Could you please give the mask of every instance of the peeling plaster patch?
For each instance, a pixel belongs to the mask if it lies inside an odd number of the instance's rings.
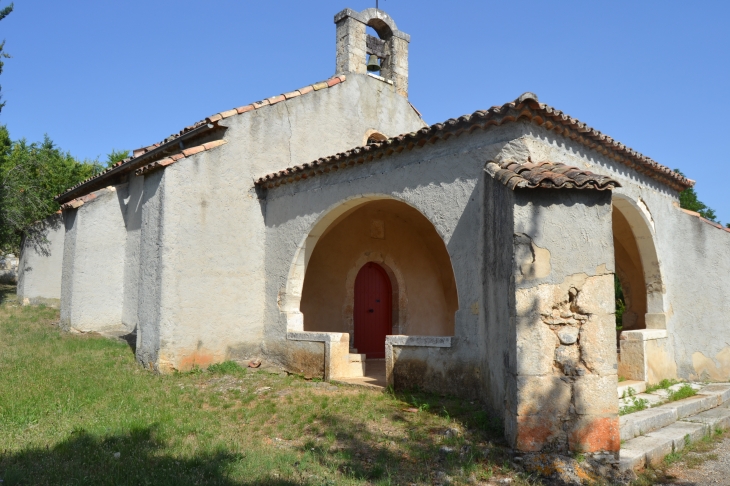
[[[518,284],[528,280],[532,280],[544,278],[550,275],[551,269],[550,259],[551,255],[549,250],[536,246],[531,238],[524,234],[514,234],[515,254],[515,262],[521,273],[515,277]]]
[[[651,214],[648,207],[643,199],[640,196],[637,201],[637,205],[651,225],[652,232],[656,233],[655,223]]]
[[[471,306],[470,308],[473,315],[478,315],[479,313],[479,306],[477,302],[474,302]]]
[[[695,372],[691,377],[692,380],[700,380],[709,379],[715,381],[728,381],[730,378],[730,346],[723,348],[713,359],[706,357],[702,352],[695,352],[692,356],[692,361]]]

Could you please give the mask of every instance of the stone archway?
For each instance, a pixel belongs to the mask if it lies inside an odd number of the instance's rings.
[[[353,333],[354,284],[358,269],[368,262],[376,262],[386,270],[393,284],[393,334],[450,336],[454,334],[454,315],[459,306],[454,274],[450,258],[442,237],[431,222],[419,211],[405,203],[389,197],[373,195],[344,201],[323,215],[299,246],[291,269],[281,307],[287,315],[288,331],[327,332]]]
[[[664,314],[664,288],[659,261],[654,242],[654,222],[648,207],[640,197],[635,201],[621,194],[615,194],[613,198],[613,221],[616,270],[626,298],[626,330],[653,328],[654,329],[665,329]]]
[[[620,194],[613,194],[613,226],[616,272],[624,294],[626,305],[622,330],[619,335],[618,373],[622,378],[653,384],[665,378],[676,378],[676,365],[666,329],[666,322],[663,280],[655,244],[655,224],[649,208],[641,198],[634,200]]]

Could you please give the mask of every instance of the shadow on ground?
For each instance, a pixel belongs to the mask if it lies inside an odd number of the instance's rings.
[[[0,478],[3,486],[28,485],[74,485],[83,484],[106,485],[235,485],[239,486],[256,485],[286,486],[307,483],[287,481],[276,478],[258,478],[250,482],[233,480],[228,477],[236,464],[246,459],[244,455],[221,451],[185,459],[166,456],[158,452],[164,447],[155,438],[155,428],[136,429],[127,434],[102,438],[95,437],[83,431],[74,432],[67,440],[50,449],[31,449],[12,454],[0,451]]]

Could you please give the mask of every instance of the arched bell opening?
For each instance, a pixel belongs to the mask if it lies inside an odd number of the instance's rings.
[[[378,331],[378,345],[384,354],[384,336],[393,334],[439,336],[452,336],[458,303],[456,284],[450,257],[442,238],[428,219],[416,209],[398,200],[374,196],[355,203],[351,201],[332,211],[322,219],[327,223],[317,225],[299,250],[300,258],[296,258],[287,291],[288,307],[293,307],[297,293],[297,286],[301,285],[298,313],[301,317],[301,330],[307,332],[348,332],[353,349],[361,337],[356,334],[368,329],[357,325],[358,300],[364,297],[359,293],[358,278],[364,268],[374,268],[382,283],[387,281],[389,300],[389,319],[383,319],[381,308],[379,312],[379,323],[387,322],[385,332]]]

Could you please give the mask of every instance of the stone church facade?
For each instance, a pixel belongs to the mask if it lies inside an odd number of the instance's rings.
[[[621,448],[616,391],[618,376],[653,383],[665,378],[730,381],[730,346],[723,337],[730,331],[730,231],[679,208],[678,195],[693,182],[526,93],[510,102],[428,127],[408,100],[408,37],[385,12],[373,9],[357,12],[346,9],[335,17],[337,40],[336,75],[325,81],[208,117],[157,144],[134,151],[132,157],[58,196],[63,210],[48,232],[46,251],[27,243],[20,261],[18,296],[25,303],[58,303],[64,329],[135,334],[137,361],[155,371],[184,370],[230,359],[264,358],[291,372],[333,380],[361,377],[383,359],[386,383],[401,389],[414,386],[480,400],[503,419],[508,440],[518,451],[566,450],[613,454]],[[614,274],[627,297],[623,331],[616,335]],[[380,57],[380,77],[367,73],[367,55]],[[366,35],[367,25],[376,30],[379,39]]]

